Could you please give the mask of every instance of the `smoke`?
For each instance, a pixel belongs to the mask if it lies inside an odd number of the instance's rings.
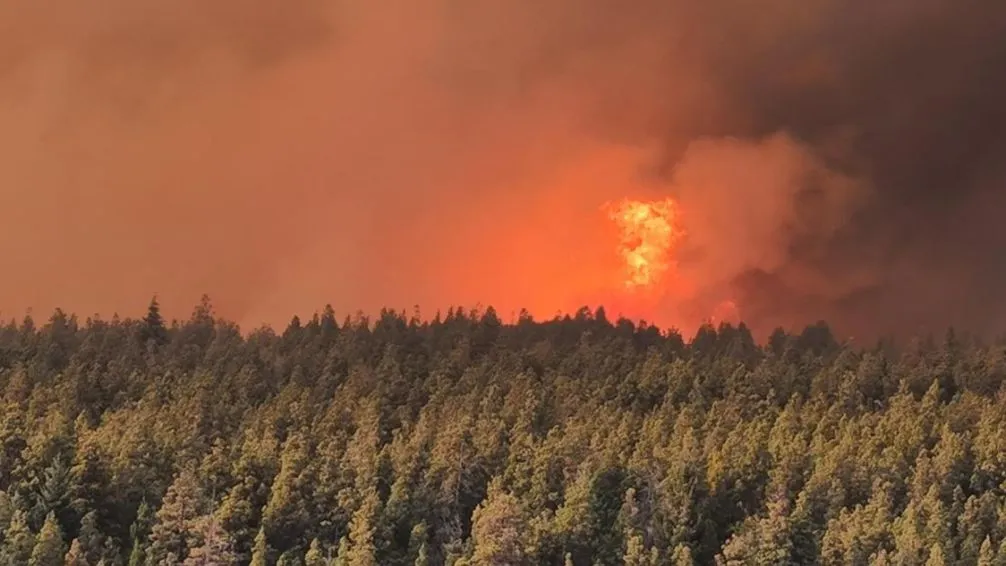
[[[689,146],[674,171],[672,183],[682,207],[692,213],[682,221],[688,226],[690,247],[681,267],[687,279],[700,282],[704,288],[729,287],[740,275],[753,271],[774,273],[787,278],[794,247],[816,245],[829,241],[867,194],[860,182],[828,168],[811,150],[781,133],[755,142],[746,142],[732,139],[696,141]],[[822,281],[815,289],[824,294],[840,294],[855,288],[853,281],[829,285]]]
[[[884,0],[868,3],[779,0],[758,3],[588,0],[508,1],[401,0],[156,2],[119,0],[19,2],[0,0],[0,308],[6,317],[61,306],[83,314],[137,313],[155,291],[175,315],[209,292],[221,313],[251,325],[332,304],[341,312],[418,304],[428,311],[454,304],[492,303],[506,314],[524,306],[542,316],[613,298],[616,236],[598,211],[599,203],[628,196],[676,196],[691,219],[682,268],[698,281],[694,304],[724,293],[736,301],[743,316],[761,327],[827,318],[857,335],[957,324],[988,332],[1001,330],[1006,303],[997,291],[1006,282],[1003,171],[1006,79],[1006,7],[994,0]]]

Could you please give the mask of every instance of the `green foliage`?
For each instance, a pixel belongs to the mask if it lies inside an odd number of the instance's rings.
[[[28,566],[61,566],[64,561],[66,550],[63,540],[63,534],[54,512],[50,512],[46,517],[28,562]]]
[[[281,554],[275,565],[277,566],[303,566],[303,563],[297,551],[291,549]]]
[[[326,561],[322,550],[320,541],[316,538],[312,540],[307,552],[306,553],[304,559],[304,566],[325,566]]]
[[[266,540],[264,529],[260,529],[255,539],[255,542],[250,561],[250,566],[266,566],[268,563],[268,557],[269,551]]]
[[[376,547],[374,536],[375,532],[374,525],[380,510],[380,501],[376,488],[368,490],[360,507],[353,515],[349,528],[349,546],[345,556],[347,566],[377,566]]]
[[[4,533],[4,539],[0,548],[0,566],[23,566],[29,562],[35,547],[35,537],[31,532],[28,525],[26,514],[19,509],[12,518]]]
[[[517,566],[528,563],[523,546],[522,535],[527,531],[523,520],[524,512],[517,498],[503,490],[499,483],[495,483],[490,489],[485,501],[474,512],[472,535],[474,543],[474,553],[470,562],[472,566]]]
[[[186,321],[166,321],[155,298],[142,320],[85,321],[58,311],[41,328],[30,319],[0,329],[0,564],[118,565],[204,564],[329,566],[568,565],[822,564],[1006,565],[1006,344],[982,344],[954,334],[905,346],[862,349],[838,342],[823,322],[794,335],[778,330],[761,347],[745,326],[704,326],[693,339],[582,309],[573,316],[535,323],[525,312],[511,325],[494,312],[454,308],[428,322],[387,310],[374,320],[350,316],[341,325],[331,306],[311,319],[295,319],[281,334],[264,328],[246,334],[217,316],[205,297]]]

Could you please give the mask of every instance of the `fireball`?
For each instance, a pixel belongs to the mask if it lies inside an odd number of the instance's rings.
[[[732,298],[711,299],[721,290],[719,285],[693,280],[679,269],[678,258],[686,233],[680,206],[673,198],[648,201],[624,199],[616,203],[607,203],[602,208],[618,230],[617,250],[622,271],[621,277],[626,293],[622,294],[618,303],[650,320],[661,319],[681,328],[696,327],[702,322],[737,324],[740,318],[739,306]]]
[[[610,218],[619,229],[621,238],[618,248],[619,253],[624,262],[626,270],[624,284],[629,289],[650,288],[660,283],[667,274],[675,268],[673,253],[676,246],[685,233],[680,224],[677,204],[673,199],[667,198],[662,200],[648,202],[626,199],[616,204],[607,203],[604,207]]]

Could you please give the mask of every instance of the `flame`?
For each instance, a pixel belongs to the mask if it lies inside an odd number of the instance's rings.
[[[626,266],[625,286],[630,289],[649,288],[659,283],[664,276],[675,267],[673,253],[675,246],[685,233],[679,222],[679,209],[674,199],[666,198],[662,200],[648,202],[625,199],[616,204],[609,203],[603,206],[609,217],[619,227],[621,238],[618,250]]]
[[[617,246],[622,272],[621,279],[628,293],[620,295],[619,300],[623,306],[649,320],[657,318],[679,328],[694,328],[703,323],[724,323],[737,324],[740,320],[740,307],[732,298],[720,296],[718,301],[710,302],[722,289],[717,285],[695,280],[688,274],[680,271],[677,256],[681,244],[687,233],[684,226],[682,210],[678,202],[670,197],[649,201],[627,199],[601,207],[617,228],[619,238]]]

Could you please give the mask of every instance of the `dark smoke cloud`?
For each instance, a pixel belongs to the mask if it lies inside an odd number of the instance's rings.
[[[342,311],[419,303],[429,310],[459,302],[495,303],[505,311],[527,306],[544,315],[604,296],[606,255],[614,240],[597,211],[599,203],[620,197],[676,194],[690,210],[692,237],[681,266],[700,287],[671,309],[703,311],[722,296],[735,296],[744,316],[762,328],[827,318],[856,336],[958,325],[985,332],[1003,331],[1006,235],[1003,151],[1006,140],[1006,5],[993,0],[737,1],[480,0],[165,2],[116,0],[19,2],[0,0],[0,262],[0,307],[7,316],[62,305],[82,313],[135,312],[154,291],[169,305],[193,304],[203,291],[215,296],[221,312],[252,324],[333,303]]]
[[[787,300],[769,300],[763,308],[784,314],[794,291],[798,293],[789,318],[818,313],[859,332],[932,330],[951,323],[988,332],[1003,330],[1002,263],[999,252],[1006,241],[1006,226],[996,219],[1006,197],[1002,161],[1006,128],[1006,50],[999,39],[1006,30],[1006,6],[986,1],[946,2],[930,0],[923,2],[883,2],[835,7],[824,30],[793,45],[793,55],[804,53],[823,61],[822,76],[804,85],[787,84],[776,79],[798,65],[784,57],[761,58],[722,74],[737,95],[732,104],[752,119],[748,135],[784,128],[813,146],[834,165],[868,181],[874,193],[868,205],[856,211],[821,251],[793,250],[792,264],[818,270],[827,279],[840,279],[851,272],[869,272],[875,281],[825,301],[815,301],[814,287],[762,293]]]

